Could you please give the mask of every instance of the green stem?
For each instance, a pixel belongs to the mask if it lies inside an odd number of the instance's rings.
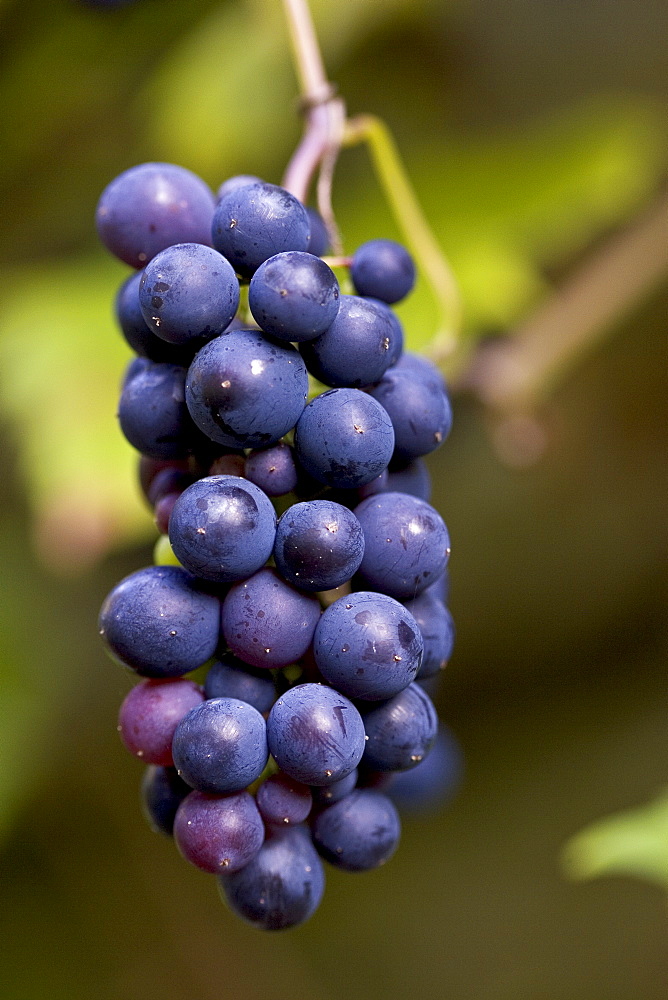
[[[438,327],[434,349],[436,355],[442,359],[452,354],[458,345],[461,322],[461,305],[456,281],[419,203],[408,177],[395,142],[385,123],[379,117],[364,114],[348,121],[342,145],[351,146],[363,142],[367,143],[378,178],[405,241],[413,253],[420,269],[430,286],[438,311]]]

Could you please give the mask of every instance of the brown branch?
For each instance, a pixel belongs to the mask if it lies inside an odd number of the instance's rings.
[[[608,329],[654,288],[668,273],[668,194],[664,194],[648,211],[625,230],[617,234],[580,266],[569,280],[503,341],[486,345],[478,350],[457,380],[457,387],[470,390],[492,410],[505,413],[527,413],[533,411],[566,373],[602,339]]]

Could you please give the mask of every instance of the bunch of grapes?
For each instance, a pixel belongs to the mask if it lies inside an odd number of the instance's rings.
[[[184,858],[216,876],[230,909],[260,928],[277,929],[298,925],[315,911],[324,889],[323,859],[347,872],[372,869],[387,861],[398,846],[400,822],[389,793],[393,774],[419,768],[438,738],[438,718],[426,688],[451,655],[454,626],[445,605],[449,540],[444,520],[428,502],[430,482],[422,457],[442,443],[451,428],[451,410],[441,375],[430,362],[403,351],[402,326],[390,306],[410,292],[415,277],[411,255],[392,240],[374,240],[360,247],[347,264],[356,294],[344,294],[326,261],[327,235],[320,217],[282,188],[245,175],[225,181],[216,197],[196,175],[175,165],[150,163],[127,170],[104,189],[96,220],[103,243],[136,271],[123,284],[115,301],[120,328],[137,355],[125,373],[119,408],[120,426],[139,456],[140,483],[163,535],[157,564],[130,574],[109,593],[100,612],[100,633],[112,655],[143,678],[121,704],[118,729],[128,749],[147,764],[141,794],[151,826],[172,835]]]

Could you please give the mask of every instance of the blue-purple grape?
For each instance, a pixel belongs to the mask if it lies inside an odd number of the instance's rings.
[[[275,185],[260,182],[251,184],[238,185],[225,193],[218,203],[213,217],[212,230],[213,246],[228,259],[236,271],[244,277],[250,277],[264,261],[278,253],[289,251],[307,251],[310,237],[310,224],[305,208],[294,196],[284,189]]]
[[[299,345],[300,352],[309,371],[324,384],[335,387],[363,388],[379,381],[397,355],[397,327],[388,314],[389,310],[381,304],[355,296],[344,295],[340,297],[338,313],[329,327],[319,336]]]
[[[191,792],[191,788],[179,777],[176,768],[150,765],[145,769],[140,788],[140,795],[143,813],[150,827],[154,832],[172,836],[175,817],[178,807],[185,797]]]
[[[143,317],[156,336],[174,345],[201,344],[222,333],[233,320],[239,304],[239,286],[233,268],[221,254],[209,247],[194,243],[179,243],[160,252],[146,265],[140,282],[139,301]]]
[[[170,519],[169,530],[170,543],[180,563],[197,576],[216,582],[230,582],[246,578],[263,566],[271,554],[275,538],[276,518],[272,503],[261,490],[247,480],[234,476],[210,476],[199,480],[183,492],[176,502]]]
[[[260,331],[248,329],[231,329],[207,344],[196,355],[188,371],[186,382],[186,402],[195,424],[213,441],[232,449],[266,447],[276,442],[296,424],[305,406],[308,389],[308,378],[305,366],[296,349],[289,344],[268,340]]]
[[[332,784],[349,774],[358,764],[364,751],[365,741],[364,724],[357,708],[343,695],[331,688],[320,684],[306,683],[289,689],[275,703],[267,721],[267,734],[270,752],[283,771],[302,783],[317,786]]]
[[[417,622],[404,606],[394,599],[383,594],[371,592],[358,592],[339,598],[323,612],[315,631],[313,647],[316,664],[325,679],[348,697],[373,701],[391,698],[415,679],[422,659],[423,641]]]
[[[422,680],[436,674],[446,666],[452,652],[455,635],[454,624],[450,612],[438,598],[424,592],[412,601],[406,602],[406,607],[416,620],[424,641],[424,653],[417,679]]]
[[[351,277],[358,294],[379,299],[387,303],[395,303],[404,298],[411,290],[415,282],[415,268],[411,255],[403,246],[389,239],[375,239],[362,244],[354,253],[351,266]]]
[[[135,353],[152,361],[188,366],[194,354],[194,347],[169,344],[154,333],[146,323],[139,302],[139,287],[144,271],[137,271],[124,281],[117,294],[115,302],[115,310],[116,318],[127,343]]]
[[[395,806],[387,796],[373,789],[366,788],[356,790],[319,813],[314,820],[312,830],[314,843],[319,853],[334,866],[350,872],[368,871],[383,865],[394,853],[398,846],[401,830],[400,820]]]
[[[319,601],[310,595],[301,593],[286,582],[272,568],[265,568],[231,586],[223,603],[221,623],[224,638],[232,652],[242,660],[256,667],[276,668],[286,666],[301,658],[310,646],[321,611]]]
[[[202,590],[199,582],[181,567],[169,566],[152,566],[137,571],[125,578],[112,590],[103,603],[99,618],[100,633],[109,649],[119,660],[142,675],[157,678],[179,676],[197,668],[213,656],[218,645],[220,626],[220,603],[217,597]]]
[[[202,436],[190,417],[185,401],[185,386],[186,370],[180,366],[141,359],[142,365],[129,374],[122,389],[118,411],[119,423],[125,437],[139,452],[152,458],[168,460],[185,458],[196,446]]]
[[[452,424],[452,412],[447,395],[432,381],[423,381],[417,373],[395,367],[385,373],[380,382],[371,389],[370,394],[388,411],[395,433],[395,455],[407,459],[416,458],[429,453],[438,448],[449,434]]]
[[[304,409],[295,429],[295,448],[299,462],[306,472],[320,482],[343,489],[360,487],[376,478],[387,467],[394,448],[394,434],[390,419],[380,404],[358,389],[341,388],[325,392],[313,399]]]
[[[256,794],[256,802],[261,815],[265,823],[275,825],[285,825],[301,823],[305,821],[310,814],[313,803],[313,798],[310,788],[306,785],[286,775],[279,772],[268,777],[258,788]]]
[[[280,930],[296,926],[304,922],[315,912],[323,896],[325,880],[322,864],[306,828],[300,825],[277,827],[270,830],[259,852],[248,865],[239,872],[219,877],[218,882],[222,898],[235,914],[260,930]]]
[[[339,284],[333,272],[326,263],[311,253],[291,251],[274,255],[260,265],[250,281],[249,292],[249,305],[254,318],[263,331],[279,339],[292,342],[309,341],[324,333],[334,321],[339,310]]]
[[[287,444],[281,442],[266,449],[252,451],[247,457],[245,463],[245,476],[266,493],[270,497],[282,496],[295,490],[298,484],[298,472],[294,458],[293,449]]]
[[[442,574],[451,552],[449,536],[443,520],[436,510],[423,500],[406,494],[388,492],[367,498],[356,507],[354,512],[362,525],[365,537],[365,550],[359,573],[361,579],[372,588],[401,600],[413,599]]]
[[[108,249],[127,264],[136,268],[143,268],[159,251],[177,243],[191,242],[211,245],[211,227],[215,204],[213,194],[205,183],[191,171],[173,164],[151,162],[132,167],[119,175],[105,188],[99,200],[96,212],[97,229],[101,240]]]
[[[246,702],[228,698],[207,699],[190,711],[179,723],[174,734],[172,750],[175,765],[180,776],[192,787],[200,791],[216,794],[239,791],[245,788],[259,777],[267,763],[268,756],[265,720],[259,712]]]
[[[352,512],[336,502],[325,500],[315,500],[292,505],[279,519],[274,547],[274,556],[279,573],[294,586],[307,591],[321,591],[334,589],[354,576],[362,560],[364,545],[364,538],[361,526]]]
[[[238,699],[247,702],[263,714],[269,712],[277,697],[277,692],[274,676],[265,669],[254,668],[229,653],[225,653],[210,666],[204,685],[204,692],[207,698],[225,697]]]
[[[419,684],[413,683],[392,698],[364,712],[364,724],[367,737],[363,761],[366,766],[382,772],[407,770],[419,764],[427,755],[434,744],[438,728],[438,717],[431,699]]]

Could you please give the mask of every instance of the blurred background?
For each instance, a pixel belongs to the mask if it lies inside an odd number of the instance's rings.
[[[316,918],[298,931],[264,936],[230,917],[208,876],[183,863],[170,842],[148,831],[138,809],[140,766],[122,747],[115,730],[118,707],[133,681],[104,655],[95,627],[99,605],[119,577],[149,563],[156,532],[136,489],[135,459],[114,417],[119,378],[130,352],[114,328],[110,303],[127,270],[98,247],[92,218],[99,193],[118,172],[145,160],[170,160],[196,171],[214,188],[233,172],[254,173],[277,183],[300,134],[294,75],[279,0],[141,0],[112,10],[68,0],[0,2],[0,187],[2,282],[0,301],[0,501],[0,803],[2,995],[12,1000],[228,997],[319,1000],[416,996],[462,1000],[664,1000],[668,981],[665,884],[668,878],[668,810],[653,803],[668,783],[666,499],[666,327],[668,287],[659,269],[596,336],[583,339],[529,416],[529,455],[508,446],[503,422],[471,392],[457,391],[452,437],[430,463],[435,498],[453,537],[451,608],[458,628],[457,646],[438,695],[439,711],[463,747],[464,775],[458,795],[438,809],[406,819],[401,850],[387,867],[363,877],[328,871],[328,890]],[[353,113],[368,111],[385,117],[396,137],[419,196],[462,287],[467,344],[502,342],[640,219],[654,218],[665,192],[668,10],[662,0],[312,0],[328,68]],[[346,246],[398,233],[362,148],[342,154],[335,185],[335,206]],[[422,282],[400,310],[412,347],[426,348],[434,330],[434,306]],[[644,876],[573,882],[564,875],[615,871]],[[614,813],[583,840],[578,831]]]

